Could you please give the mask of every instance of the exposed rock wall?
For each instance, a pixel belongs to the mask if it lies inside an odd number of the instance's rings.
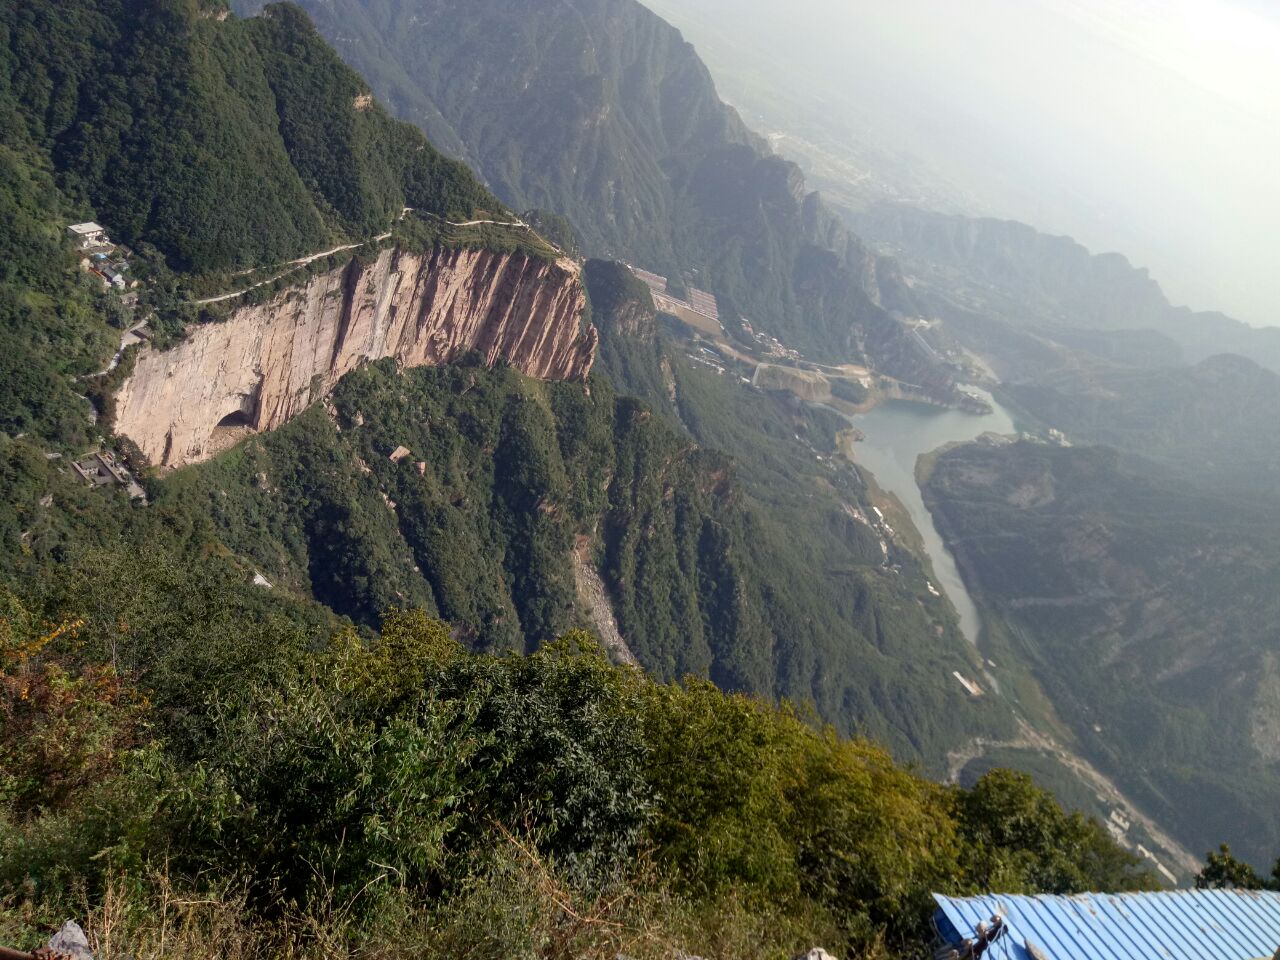
[[[130,438],[153,464],[178,466],[206,459],[219,451],[224,429],[263,431],[280,426],[327,392],[346,373],[366,361],[395,356],[406,368],[450,362],[474,349],[489,363],[505,360],[528,375],[548,379],[585,379],[593,362],[597,339],[596,329],[580,327],[584,300],[577,264],[567,259],[552,263],[519,254],[439,248],[422,255],[385,249],[372,264],[355,261],[263,303],[238,309],[225,322],[196,327],[182,344],[168,351],[144,350],[116,396],[116,431]]]

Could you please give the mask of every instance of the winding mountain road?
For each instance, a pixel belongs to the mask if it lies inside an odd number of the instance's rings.
[[[388,231],[375,237],[357,243],[341,245],[286,262],[289,269],[239,290],[225,294],[193,301],[197,305],[205,305],[236,298],[252,290],[273,282],[314,261],[344,251],[354,249],[389,238],[392,232]]]
[[[192,301],[197,307],[237,298],[255,289],[280,279],[299,268],[315,261],[341,252],[358,248],[387,239],[392,235],[389,230],[379,235],[361,242],[335,246],[329,249],[288,261],[277,266],[285,266],[289,268],[275,275],[241,289],[224,294]],[[470,227],[484,225],[491,225],[525,229],[537,236],[536,232],[526,223],[518,219],[511,221],[501,221],[489,219],[480,219],[465,221],[452,221],[427,212],[427,215],[447,225],[455,227]],[[403,220],[408,213],[414,212],[414,208],[404,207],[396,220]],[[559,252],[558,247],[543,240]]]

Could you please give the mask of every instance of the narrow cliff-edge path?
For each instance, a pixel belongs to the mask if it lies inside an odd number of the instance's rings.
[[[192,301],[197,307],[237,298],[251,291],[280,279],[299,268],[315,261],[341,252],[358,248],[387,239],[392,235],[389,230],[377,236],[364,241],[336,246],[326,250],[288,261],[281,265],[289,268],[275,275],[241,289],[224,294]],[[511,221],[480,219],[465,221],[452,221],[431,213],[425,214],[449,226],[458,227],[470,227],[484,225],[500,226],[527,230],[558,253],[562,252],[557,246],[539,235],[526,223],[518,218]],[[397,220],[402,220],[415,209],[405,206]],[[236,275],[255,271],[249,270]]]
[[[273,282],[312,262],[347,250],[351,250],[384,240],[391,236],[391,232],[387,231],[375,237],[357,243],[341,245],[286,262],[289,268],[280,273],[239,290],[225,294],[193,301],[195,305],[206,305],[236,298],[252,290]]]
[[[558,254],[564,256],[563,252],[559,246],[540,234],[529,224],[517,218],[511,221],[503,221],[488,219],[480,219],[465,221],[450,221],[435,214],[427,213],[426,215],[432,217],[440,222],[453,227],[470,227],[482,225],[492,225],[525,230]],[[402,219],[405,213],[411,212],[414,208],[406,208],[401,216]]]

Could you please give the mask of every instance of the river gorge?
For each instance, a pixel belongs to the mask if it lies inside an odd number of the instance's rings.
[[[939,533],[925,504],[916,478],[915,469],[918,458],[947,444],[970,441],[985,433],[1009,434],[1016,430],[1012,415],[985,392],[975,391],[991,404],[992,413],[978,414],[907,401],[893,400],[883,403],[866,413],[853,416],[848,419],[866,438],[854,446],[857,463],[871,473],[880,487],[900,500],[920,533],[939,587],[955,606],[962,631],[971,642],[977,643],[981,630],[980,615],[964,584],[952,555]]]

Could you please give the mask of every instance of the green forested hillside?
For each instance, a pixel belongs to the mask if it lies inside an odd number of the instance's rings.
[[[421,126],[432,139],[466,159],[502,199],[516,209],[543,208],[565,215],[582,234],[587,254],[624,259],[670,277],[674,287],[699,286],[720,298],[722,316],[733,331],[740,317],[821,359],[870,359],[885,372],[949,396],[951,383],[887,311],[912,311],[910,290],[861,245],[806,187],[798,167],[774,155],[718,97],[707,69],[678,32],[634,0],[592,0],[582,3],[434,0],[363,0],[338,6],[305,0],[301,5],[347,61],[360,70],[396,114]],[[235,9],[251,14],[262,7],[260,0],[241,0]]]
[[[869,639],[885,655],[903,660],[891,668],[914,674],[921,662],[937,662],[925,650],[935,642],[961,661],[970,658],[970,646],[959,632],[951,607],[930,595],[922,559],[899,541],[888,542],[889,557],[882,555],[878,535],[853,515],[869,515],[873,497],[863,476],[836,453],[836,433],[848,425],[842,418],[786,395],[760,391],[690,363],[674,341],[660,330],[647,290],[618,265],[589,260],[585,273],[600,341],[599,371],[676,421],[702,446],[724,451],[733,458],[736,480],[760,509],[755,538],[761,582],[774,584],[768,603],[773,623],[779,625],[779,677],[787,696],[804,698],[803,690],[812,687],[820,711],[831,717],[828,695],[845,682],[840,667],[848,664],[853,686],[839,696],[853,713],[898,715],[897,694],[866,687],[867,669],[876,674],[876,656],[862,666],[848,641],[851,631]],[[966,716],[968,709],[956,706],[945,675],[927,668],[901,690],[912,698],[908,713],[918,719]],[[1001,704],[990,703],[981,712],[985,731],[1007,730],[1010,717]],[[924,750],[926,767],[937,771],[941,755]],[[975,729],[967,719],[957,729],[956,744]],[[876,733],[895,742],[897,734]],[[909,689],[924,691],[919,699]]]
[[[708,676],[723,688],[810,703],[842,731],[870,733],[902,754],[933,764],[968,731],[1000,728],[1000,710],[969,701],[949,677],[952,669],[970,669],[967,651],[942,603],[928,596],[919,573],[884,570],[878,544],[868,529],[847,519],[841,501],[860,502],[854,474],[831,478],[847,489],[802,493],[816,478],[788,479],[798,492],[766,500],[725,455],[696,445],[635,400],[616,396],[605,381],[593,381],[589,395],[576,385],[538,384],[509,371],[467,367],[398,373],[386,362],[348,376],[333,395],[331,417],[319,406],[272,436],[254,439],[209,465],[183,472],[155,487],[155,510],[209,517],[219,542],[254,562],[277,586],[315,597],[330,608],[370,626],[394,607],[418,606],[450,622],[469,648],[494,652],[529,651],[584,620],[569,559],[575,550],[604,577],[622,635],[647,671],[662,679]],[[398,464],[387,456],[400,445],[412,453]],[[810,532],[799,538],[790,519]]]
[[[6,144],[30,144],[50,157],[60,188],[79,209],[93,209],[118,241],[156,246],[176,269],[215,272],[274,263],[320,249],[333,239],[382,233],[406,205],[434,213],[466,215],[497,204],[463,166],[438,154],[414,127],[391,120],[378,104],[366,102],[369,89],[327,47],[296,8],[281,5],[251,22],[230,18],[218,0],[149,3],[136,0],[41,2],[6,5],[0,17],[0,111]]]
[[[930,891],[1119,889],[1150,883],[1098,824],[1067,815],[1024,777],[996,772],[969,791],[947,790],[900,769],[878,747],[815,730],[793,714],[701,685],[661,685],[608,663],[584,635],[574,634],[528,658],[468,655],[442,624],[415,613],[393,615],[367,647],[350,631],[315,639],[276,622],[243,620],[240,636],[211,632],[194,620],[175,621],[151,643],[115,647],[92,617],[41,625],[39,612],[6,595],[0,619],[0,933],[7,942],[35,943],[41,925],[70,911],[83,920],[103,957],[384,956],[661,957],[690,948],[712,957],[786,957],[819,942],[850,956],[915,956],[929,940]],[[236,668],[189,676],[185,689],[171,684],[193,651]],[[227,610],[229,595],[208,583],[200,588],[214,614]],[[165,602],[134,606],[140,627],[152,626]]]
[[[0,352],[0,429],[13,435],[29,431],[75,446],[86,441],[92,427],[91,411],[72,378],[104,368],[120,336],[109,320],[109,301],[98,284],[82,280],[60,226],[74,208],[58,190],[38,151],[0,144],[0,330],[5,346]]]

